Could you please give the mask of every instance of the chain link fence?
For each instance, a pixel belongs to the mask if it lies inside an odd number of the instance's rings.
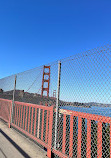
[[[0,98],[2,98],[12,100],[13,98],[13,92],[14,88],[15,76],[14,75],[1,79],[0,80]]]
[[[98,116],[105,116],[111,118],[111,46],[109,45],[104,47],[91,50],[87,52],[61,60],[61,74],[60,95],[59,106],[60,110],[58,120],[57,131],[57,144],[56,149],[62,152],[70,157],[82,157],[80,158],[90,157],[94,158],[99,157],[107,158],[111,157],[110,140],[110,125],[107,121],[103,120]],[[70,112],[75,110],[76,114],[72,116]],[[88,114],[94,114],[89,116],[90,120],[85,116]],[[89,151],[87,150],[88,146],[88,141],[90,146]],[[72,151],[70,146],[71,142],[73,146]],[[99,132],[99,124],[101,121],[100,130]],[[88,122],[92,128],[89,129]],[[96,115],[99,118],[92,118]],[[73,122],[71,126],[71,116]],[[91,140],[87,140],[89,135]],[[79,134],[79,127],[81,131]],[[101,143],[98,144],[99,139]],[[72,142],[70,139],[72,136]],[[82,117],[80,116],[82,112]],[[64,113],[64,109],[66,110]],[[80,137],[79,136],[80,133]]]
[[[111,125],[110,121],[111,117],[111,44],[103,47],[91,50],[84,53],[60,60],[60,65],[56,62],[45,65],[46,67],[50,67],[50,83],[48,87],[48,70],[44,71],[44,66],[43,66],[1,79],[0,80],[0,98],[8,99],[10,100],[46,106],[54,106],[53,118],[52,137],[52,142],[51,146],[54,157],[58,157],[89,158],[100,158],[98,157],[107,158],[111,158]],[[28,130],[28,121],[26,127],[24,123],[24,130],[29,131],[33,130],[32,135],[34,135],[34,128],[36,128],[36,135],[37,137],[38,117],[39,115],[39,126],[40,124],[39,132],[41,133],[43,122],[45,126],[41,137],[40,133],[40,140],[42,136],[42,138],[45,142],[46,136],[45,130],[48,131],[50,122],[47,122],[50,115],[50,112],[48,116],[48,111],[40,110],[34,107],[33,118],[29,118],[30,125]],[[24,107],[24,119],[21,115],[21,108],[18,115],[22,118],[22,124],[25,120],[26,116],[28,118],[32,113],[32,108]],[[12,122],[14,123],[14,118],[17,112],[13,103],[13,117]],[[47,87],[49,88],[49,92],[47,96]],[[61,73],[57,73],[59,69]],[[44,78],[43,78],[43,74],[46,74]],[[58,79],[59,79],[60,83],[58,85]],[[15,75],[16,77],[16,85],[15,82]],[[41,94],[43,89],[43,96]],[[33,121],[32,126],[31,123],[32,119]],[[36,119],[36,123],[34,124],[35,119]],[[45,83],[43,84],[43,79]],[[15,85],[15,92],[14,90]]]

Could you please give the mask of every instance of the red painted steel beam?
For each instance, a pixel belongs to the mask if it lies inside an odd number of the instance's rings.
[[[25,125],[25,131],[27,128],[27,119],[28,107],[26,107],[26,112]]]
[[[15,101],[16,102],[14,102],[16,106],[16,104],[19,105],[28,106],[34,108],[38,108],[46,110],[49,110],[51,108],[46,106],[40,105],[29,103],[27,103]]]
[[[20,115],[21,109],[20,111],[20,106],[18,107],[19,109],[19,118],[18,116],[19,125],[18,125],[20,128]]]
[[[38,123],[37,132],[37,136],[39,139],[39,136],[40,132],[39,134],[40,130],[39,132],[40,126],[40,117],[41,109],[39,109],[38,114]]]
[[[23,128],[24,130],[24,126],[25,118],[25,107],[24,105],[23,112]]]
[[[102,158],[102,122],[98,122],[97,133],[97,158]]]
[[[16,107],[15,105],[15,109],[14,118],[14,124],[16,124]]]
[[[102,116],[100,115],[92,114],[81,112],[74,111],[62,109],[60,109],[59,112],[60,113],[68,115],[72,115],[78,117],[84,118],[88,119],[102,122],[106,123],[110,123],[111,121],[111,117]],[[56,108],[55,111],[56,113]]]
[[[30,125],[30,111],[31,107],[29,107],[29,111],[28,124],[28,131],[29,133]]]
[[[20,126],[22,129],[22,122],[23,110],[23,104],[21,107],[21,115]]]
[[[82,129],[82,118],[80,117],[78,117],[78,141],[77,154],[77,158],[81,158],[81,143]]]
[[[32,133],[33,121],[33,112],[34,108],[32,108],[31,119],[31,135]]]
[[[48,128],[49,116],[49,111],[47,111],[46,124],[46,130],[45,141],[47,144],[48,134]]]
[[[52,148],[52,134],[53,120],[53,107],[51,107],[49,119],[50,124],[49,122],[49,128],[48,139],[48,143],[47,154],[48,158],[51,158],[51,154],[52,150],[51,152]],[[49,112],[49,111],[48,110],[48,112]],[[49,114],[48,113],[48,115],[49,115]]]
[[[110,124],[110,158],[111,156],[111,122]]]
[[[43,136],[44,128],[44,110],[43,108],[42,115],[42,123],[41,136],[41,140],[43,140]]]
[[[69,149],[69,157],[72,158],[73,156],[73,115],[71,115],[70,118],[70,136]]]
[[[1,119],[8,123],[9,121],[2,116],[0,116],[0,120]]]
[[[66,115],[64,113],[63,118],[63,138],[62,147],[62,151],[65,155],[66,142]]]
[[[9,129],[11,126],[11,118],[12,108],[11,104],[12,106],[12,102],[9,106],[10,111],[9,118]]]
[[[16,115],[17,123],[17,127],[18,125],[18,104],[17,107],[17,117]]]
[[[91,158],[91,120],[87,120],[87,158]]]
[[[12,100],[11,100],[0,98],[0,101],[3,101],[12,103]]]
[[[37,108],[35,108],[35,114],[34,127],[34,136],[36,136],[36,127],[37,115]]]

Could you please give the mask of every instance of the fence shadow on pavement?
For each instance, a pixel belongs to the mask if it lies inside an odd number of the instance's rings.
[[[5,132],[0,129],[0,133],[14,146],[24,157],[29,158],[31,157],[19,146],[8,136]]]

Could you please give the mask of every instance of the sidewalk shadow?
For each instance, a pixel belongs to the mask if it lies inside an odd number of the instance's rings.
[[[7,135],[0,129],[0,133],[2,133],[2,134],[14,147],[26,158],[32,158],[19,146]]]
[[[5,158],[7,158],[7,157],[4,152],[3,152],[1,148],[0,147],[0,151]]]

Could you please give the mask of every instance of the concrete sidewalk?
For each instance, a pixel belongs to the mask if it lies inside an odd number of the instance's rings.
[[[45,151],[37,145],[32,141],[27,138],[12,128],[9,129],[7,125],[3,122],[0,119],[0,158],[25,158],[23,157],[28,158],[47,158],[46,153],[47,155],[46,151]]]

